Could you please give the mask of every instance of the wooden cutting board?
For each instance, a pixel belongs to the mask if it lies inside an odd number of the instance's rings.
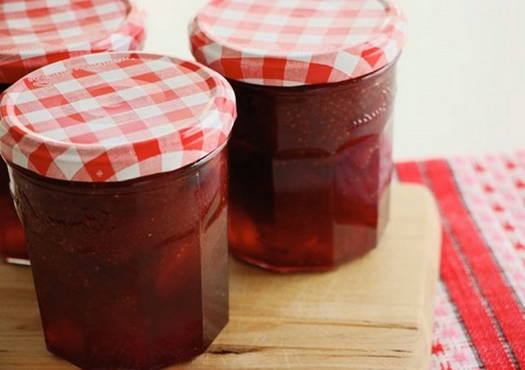
[[[235,261],[231,262],[231,318],[229,324],[206,354],[179,368],[188,369],[429,369],[433,297],[438,274],[440,235],[439,217],[431,194],[424,188],[413,185],[402,185],[394,188],[391,220],[383,240],[377,249],[365,257],[334,271],[326,273],[282,275],[267,272]],[[30,270],[26,268],[2,265],[0,269],[0,370],[59,370],[76,368],[46,352],[43,340]]]

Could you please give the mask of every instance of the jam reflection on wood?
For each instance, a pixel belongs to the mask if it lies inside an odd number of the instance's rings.
[[[338,83],[295,87],[277,87],[253,85],[231,80],[238,100],[238,117],[229,147],[230,161],[230,247],[234,255],[249,262],[277,271],[288,271],[331,268],[365,253],[375,247],[382,229],[388,218],[389,189],[392,171],[392,143],[391,120],[395,90],[395,63],[367,76]]]

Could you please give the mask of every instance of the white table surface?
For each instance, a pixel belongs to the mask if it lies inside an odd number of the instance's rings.
[[[525,147],[525,1],[521,0],[399,0],[409,19],[409,39],[399,66],[395,140],[395,158],[400,159],[507,151]],[[191,58],[187,38],[187,24],[193,15],[207,0],[140,0],[148,13],[149,36],[146,46],[146,51]]]

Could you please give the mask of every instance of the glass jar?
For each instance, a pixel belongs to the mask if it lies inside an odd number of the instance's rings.
[[[142,12],[128,0],[104,0],[72,1],[67,4],[50,2],[45,0],[36,0],[29,2],[22,0],[11,0],[3,9],[3,16],[0,20],[0,71],[0,92],[5,90],[13,83],[28,73],[54,61],[66,59],[71,56],[98,52],[122,50],[140,50],[145,40],[145,32]],[[8,263],[29,265],[29,261],[22,227],[13,206],[9,189],[9,178],[3,161],[0,165],[0,212],[4,217],[0,229],[0,256]]]
[[[195,63],[149,54],[110,53],[74,58],[35,71],[13,86],[2,100],[2,154],[11,168],[14,199],[25,229],[47,349],[83,369],[154,369],[190,359],[206,350],[228,321],[227,172],[227,142],[235,116],[235,99],[230,87],[221,76]],[[56,94],[58,88],[63,96],[47,113],[54,118],[42,123],[32,109]],[[31,87],[31,81],[39,81],[38,86]],[[17,137],[21,129],[28,131]],[[101,115],[109,110],[112,116]]]
[[[270,269],[286,271],[314,268],[326,269],[361,255],[374,248],[388,218],[389,190],[393,168],[391,157],[392,147],[392,127],[391,122],[394,94],[394,65],[364,77],[335,84],[304,86],[292,88],[259,86],[230,80],[238,99],[238,117],[229,146],[231,173],[230,190],[230,249],[235,256]]]
[[[191,45],[196,59],[221,73],[228,78],[237,96],[238,117],[229,146],[230,184],[229,240],[231,253],[240,259],[264,268],[281,272],[330,269],[364,254],[375,247],[388,220],[389,192],[393,169],[392,160],[392,117],[395,92],[395,67],[402,44],[403,18],[398,8],[384,1],[372,0],[291,3],[285,0],[268,3],[261,0],[213,1],[198,14],[191,28]]]
[[[227,208],[226,202],[227,178],[226,150],[222,149],[190,166],[171,172],[119,183],[74,183],[46,178],[13,165],[14,196],[25,226],[47,348],[52,352],[83,368],[113,368],[150,369],[189,359],[205,351],[228,321]]]

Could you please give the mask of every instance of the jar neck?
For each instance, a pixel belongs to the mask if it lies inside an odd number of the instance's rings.
[[[358,88],[371,83],[380,83],[381,80],[391,78],[394,73],[399,57],[391,63],[377,70],[362,76],[342,81],[322,84],[316,84],[286,87],[284,86],[259,85],[231,79],[228,78],[228,82],[234,87],[239,86],[253,90],[270,91],[276,95],[289,95],[322,94],[327,90],[334,92],[341,91],[349,89]]]
[[[120,182],[79,182],[62,180],[46,177],[12,163],[8,161],[8,166],[19,176],[23,177],[27,181],[38,184],[40,186],[49,187],[53,188],[58,187],[71,190],[73,192],[85,192],[90,190],[110,193],[116,190],[120,192],[125,191],[134,192],[143,187],[153,188],[158,187],[167,186],[176,181],[181,181],[194,175],[204,166],[218,158],[225,150],[226,143],[220,147],[197,161],[178,169],[170,171],[133,179]]]

